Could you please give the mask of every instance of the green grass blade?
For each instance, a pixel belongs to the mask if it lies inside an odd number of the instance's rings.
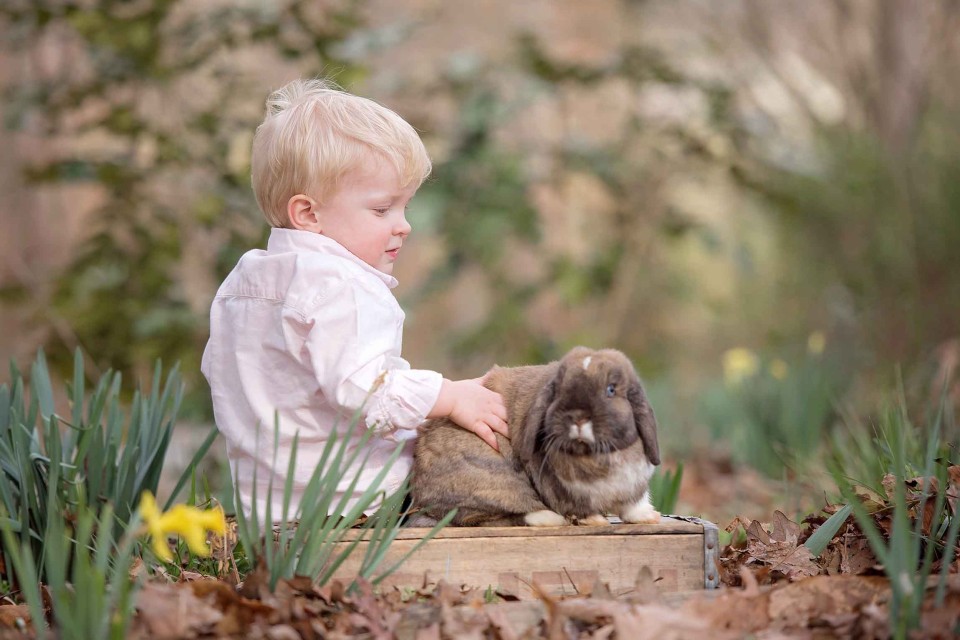
[[[49,372],[44,354],[42,349],[39,349],[31,371],[31,396],[37,400],[42,417],[46,419],[55,412],[55,408],[52,389]]]
[[[337,535],[331,536],[324,541],[323,552],[314,558],[314,564],[305,575],[317,575],[316,582],[321,586],[327,583],[332,576],[347,558],[351,556],[359,545],[364,541],[365,534],[374,524],[369,520],[358,529],[352,529],[348,527],[337,528],[335,532]],[[355,531],[356,534],[351,541],[331,560],[336,546],[342,543],[348,531]]]
[[[954,560],[957,545],[960,540],[960,514],[954,513],[951,518],[949,526],[943,539],[944,547],[944,553],[941,559],[941,568],[938,581],[935,598],[935,606],[939,608],[943,606],[950,572],[950,568]]]
[[[840,528],[846,521],[853,509],[852,504],[848,504],[832,515],[812,534],[804,544],[814,557],[818,557],[836,535]]]
[[[14,399],[12,389],[6,384],[0,384],[0,437],[3,437],[9,429],[11,410]]]
[[[3,539],[5,549],[9,551],[9,556],[20,587],[21,593],[28,606],[31,616],[31,621],[37,638],[46,637],[46,628],[43,605],[40,590],[40,578],[30,545],[21,545],[10,528],[6,524],[6,519],[0,516],[0,533]]]
[[[270,476],[268,480],[265,507],[264,530],[264,553],[267,566],[270,572],[269,589],[273,592],[280,577],[280,563],[275,561],[277,546],[272,538],[273,530],[273,492],[275,473],[277,466],[280,430],[279,425],[279,414],[275,412],[274,417],[274,434],[273,451]]]
[[[314,561],[314,565],[323,565],[331,553],[333,546],[340,542],[353,523],[375,502],[382,492],[379,489],[383,477],[389,469],[389,463],[378,477],[360,496],[346,514],[338,518],[332,517],[327,521],[336,523],[334,527],[325,535],[321,538],[323,542],[322,551]],[[353,492],[357,482],[353,482],[341,501],[341,504],[345,503]],[[343,556],[332,569],[328,570],[324,575],[329,575],[347,556]],[[322,556],[324,562],[318,562]]]
[[[164,507],[164,510],[169,509],[175,501],[186,483],[209,450],[218,435],[218,431],[216,427],[211,427],[206,437],[191,459],[184,471],[180,476],[173,489]]]
[[[450,523],[457,513],[456,509],[449,512],[420,540],[407,552],[385,571],[379,574],[373,581],[374,584],[378,584],[384,579],[394,572],[413,554],[437,534],[439,531]]]
[[[253,479],[254,490],[251,497],[251,518],[248,519],[242,506],[239,485],[236,481],[237,475],[237,465],[233,467],[233,492],[234,498],[237,538],[254,567],[260,555],[257,545],[259,541],[259,532],[257,523],[256,489],[256,468],[254,468]]]
[[[371,519],[375,521],[368,550],[361,564],[360,575],[365,578],[369,578],[377,569],[385,556],[400,530],[399,523],[404,500],[408,493],[408,483],[404,482],[400,489],[383,501],[380,508]]]
[[[69,455],[74,449],[78,435],[77,429],[82,425],[83,417],[85,390],[85,378],[82,352],[78,347],[75,351],[74,356],[73,379],[72,383],[68,388],[68,397],[71,407],[71,429],[68,429],[63,449],[69,460]]]

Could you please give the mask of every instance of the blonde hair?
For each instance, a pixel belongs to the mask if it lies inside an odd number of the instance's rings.
[[[292,196],[302,193],[322,202],[334,193],[341,178],[370,159],[371,153],[378,154],[396,168],[402,187],[420,186],[431,171],[431,163],[425,148],[414,128],[394,112],[371,100],[345,92],[328,79],[294,80],[271,94],[266,101],[266,116],[255,132],[251,157],[253,190],[259,206],[272,227],[290,227],[286,205]]]

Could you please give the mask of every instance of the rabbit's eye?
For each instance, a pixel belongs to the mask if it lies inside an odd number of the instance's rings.
[[[606,397],[612,397],[615,395],[616,389],[616,385],[612,384],[609,384],[606,388]]]

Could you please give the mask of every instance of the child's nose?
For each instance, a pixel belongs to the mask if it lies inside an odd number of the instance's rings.
[[[402,215],[397,225],[395,230],[395,234],[405,236],[411,232],[412,228],[410,224],[407,220],[405,215]]]

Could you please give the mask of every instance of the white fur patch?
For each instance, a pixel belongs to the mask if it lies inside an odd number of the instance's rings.
[[[562,515],[550,510],[541,510],[528,513],[524,516],[524,520],[528,526],[541,527],[562,526],[568,523]]]
[[[583,440],[590,442],[595,442],[594,434],[592,428],[592,421],[587,421],[581,425],[580,430],[580,435]]]
[[[620,516],[623,521],[627,523],[631,523],[654,524],[660,521],[661,514],[654,509],[650,501],[649,491],[646,491],[640,500],[636,503],[626,508],[621,512]]]
[[[595,442],[595,437],[592,428],[592,421],[588,421],[581,424],[571,423],[568,433],[568,437],[572,440],[580,440],[591,443]]]
[[[611,457],[611,465],[613,469],[609,475],[602,479],[591,481],[571,481],[565,485],[573,493],[583,497],[597,505],[612,505],[633,499],[637,494],[638,489],[645,489],[654,471],[654,466],[647,461],[623,463],[621,453],[614,453]]]
[[[584,358],[583,363],[583,370],[587,370],[592,359],[592,356],[588,356]]]
[[[605,526],[611,524],[603,514],[591,514],[585,518],[579,519],[578,524],[586,526]]]

